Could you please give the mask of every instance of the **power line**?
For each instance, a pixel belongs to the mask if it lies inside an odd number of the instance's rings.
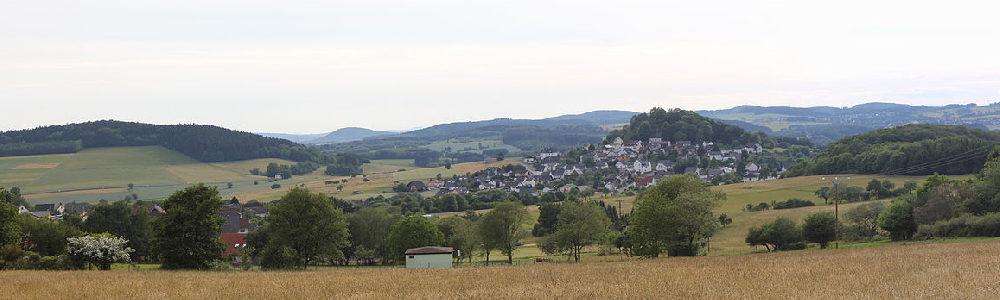
[[[975,149],[973,149],[956,155],[935,160],[915,165],[878,173],[881,175],[900,175],[918,172],[924,170],[932,169],[952,164],[980,158],[985,154],[991,151],[994,146],[990,145]]]

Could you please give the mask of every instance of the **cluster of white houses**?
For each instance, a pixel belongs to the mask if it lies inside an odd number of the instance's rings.
[[[650,138],[647,142],[637,141],[624,142],[619,138],[612,143],[578,157],[566,158],[574,151],[561,151],[546,149],[537,153],[523,154],[521,162],[526,168],[509,169],[492,167],[470,176],[461,176],[428,182],[416,181],[407,184],[408,190],[414,192],[433,191],[440,195],[449,193],[466,194],[470,188],[481,190],[501,189],[514,192],[543,193],[557,190],[567,192],[573,189],[583,190],[593,188],[600,192],[618,192],[655,185],[657,181],[666,176],[677,174],[690,174],[709,182],[717,177],[738,172],[744,172],[736,175],[743,181],[751,181],[775,179],[792,165],[788,163],[773,166],[765,163],[742,162],[740,158],[750,154],[760,153],[764,150],[759,143],[752,143],[721,149],[711,142],[695,143],[681,141],[674,143],[657,138]],[[567,184],[555,186],[550,183],[609,169],[617,170],[603,177],[600,185],[594,186],[579,186]],[[714,161],[709,168],[692,167],[677,161]],[[650,160],[651,157],[670,158],[674,160]]]

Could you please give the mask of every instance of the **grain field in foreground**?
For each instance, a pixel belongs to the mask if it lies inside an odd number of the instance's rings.
[[[844,250],[825,250],[724,257],[669,258],[619,263],[561,264],[543,264],[513,267],[483,267],[427,270],[342,268],[295,272],[229,271],[225,272],[159,271],[74,271],[52,272],[32,271],[0,272],[0,291],[5,299],[99,299],[116,298],[139,299],[661,299],[722,299],[743,298],[766,299],[995,299],[1000,293],[1000,241],[974,243],[926,244]]]

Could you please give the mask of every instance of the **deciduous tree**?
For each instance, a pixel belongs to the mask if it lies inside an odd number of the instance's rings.
[[[165,213],[154,221],[152,249],[162,261],[161,267],[165,269],[209,269],[215,261],[220,260],[225,247],[219,238],[224,220],[219,213],[222,206],[222,201],[215,187],[210,187],[200,184],[176,192],[166,199],[163,206]]]
[[[837,226],[835,217],[832,212],[820,212],[809,215],[805,219],[802,228],[803,235],[806,241],[820,244],[820,248],[826,248],[830,241],[835,241],[835,226]]]
[[[117,201],[109,204],[100,204],[94,207],[92,211],[88,213],[87,221],[82,223],[83,230],[92,233],[110,233],[115,236],[122,237],[128,241],[128,246],[134,250],[131,254],[133,260],[137,260],[141,257],[149,256],[149,244],[151,232],[149,213],[142,209],[135,210],[124,201]]]
[[[405,261],[404,256],[406,250],[426,246],[441,246],[445,241],[444,236],[437,227],[424,217],[420,216],[413,216],[402,219],[392,226],[388,239],[392,251],[392,255],[395,260],[399,262]]]
[[[601,241],[610,226],[610,221],[599,206],[587,203],[587,204],[576,201],[566,201],[559,212],[557,230],[550,238],[556,241],[557,245],[570,251],[576,262],[579,262],[582,249],[587,246]]]
[[[110,270],[112,263],[130,262],[129,255],[133,250],[126,246],[127,240],[107,233],[102,234],[93,234],[86,236],[68,238],[67,252],[72,259],[97,266],[101,270]]]
[[[725,195],[711,190],[698,179],[687,175],[673,175],[666,178],[653,187],[638,194],[635,212],[630,219],[629,233],[632,241],[632,253],[654,258],[666,250],[673,250],[678,255],[698,255],[705,238],[711,236],[720,224],[711,211],[720,201],[725,199]]]
[[[529,217],[528,214],[519,203],[511,201],[498,204],[493,209],[482,216],[479,220],[477,226],[477,232],[483,244],[484,249],[496,249],[508,257],[508,263],[512,264],[513,260],[512,255],[516,247],[516,243],[524,236],[523,228]]]
[[[310,192],[308,189],[295,187],[282,197],[278,203],[269,209],[269,213],[265,221],[270,240],[266,248],[275,247],[291,249],[295,257],[294,266],[303,269],[318,258],[340,259],[343,255],[340,248],[347,245],[348,234],[346,221],[341,210],[334,207],[333,202],[322,194]]]
[[[783,217],[779,217],[773,221],[759,226],[751,227],[745,240],[749,244],[753,246],[762,245],[770,251],[788,250],[791,245],[801,242],[803,240],[802,231],[793,220]]]

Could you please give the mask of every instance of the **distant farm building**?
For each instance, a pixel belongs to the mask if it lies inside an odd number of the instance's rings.
[[[406,261],[406,268],[452,268],[452,257],[453,249],[448,247],[421,247],[419,248],[408,249],[405,251]]]

